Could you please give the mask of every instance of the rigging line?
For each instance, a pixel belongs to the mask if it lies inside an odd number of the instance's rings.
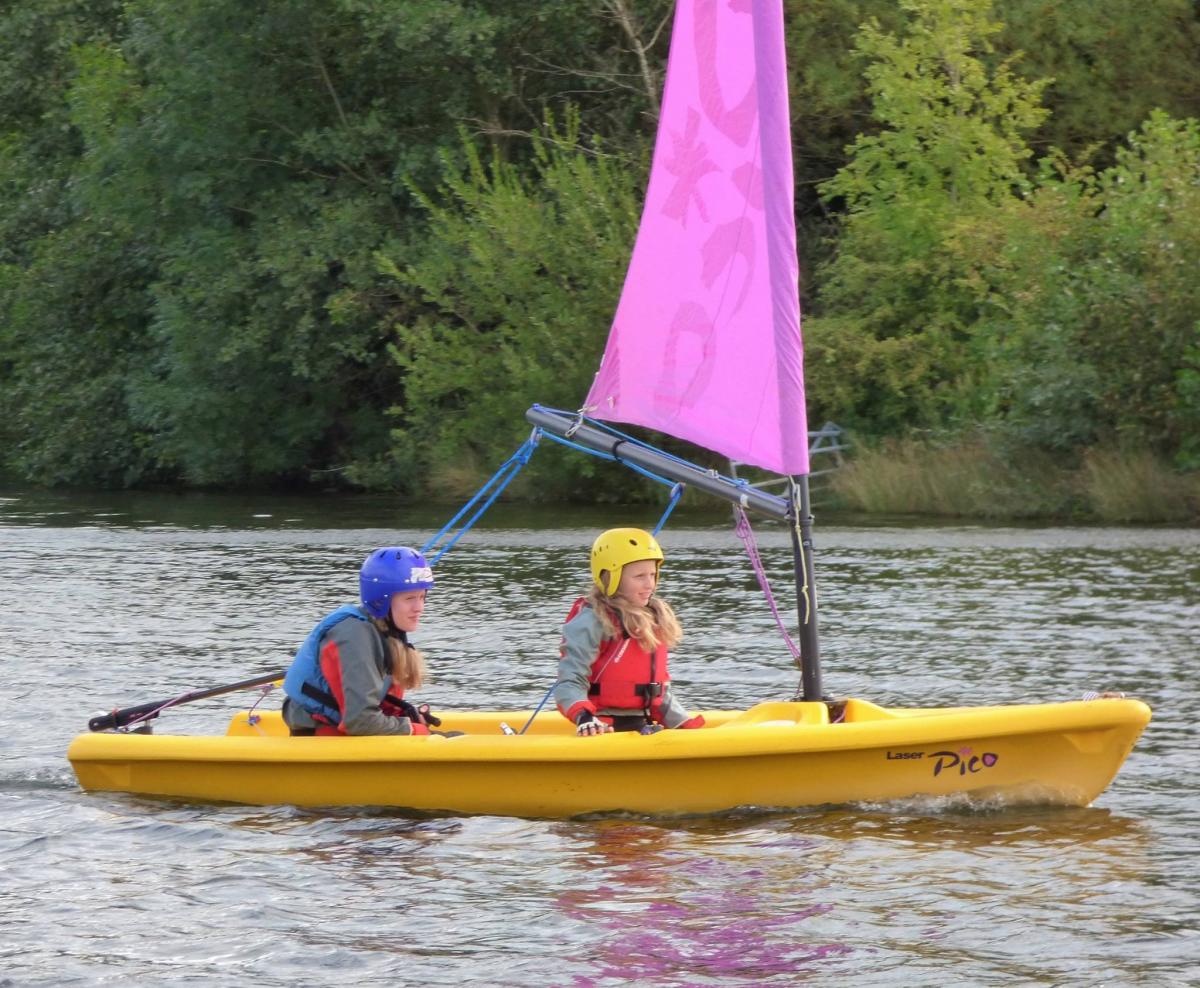
[[[560,437],[550,432],[544,432],[543,437],[565,446],[598,458],[613,462],[617,462],[630,469],[656,482],[669,487],[674,485],[674,481],[664,478],[636,464],[604,451],[591,448]]]
[[[468,521],[445,546],[441,547],[430,561],[430,565],[435,565],[466,533],[491,506],[503,492],[511,481],[525,464],[521,461],[512,466],[508,474],[497,486],[488,498]]]
[[[508,467],[524,454],[524,459],[526,463],[540,434],[540,430],[535,427],[530,436],[497,470],[493,475],[459,511],[446,524],[434,537],[427,541],[422,552],[428,552],[461,518],[483,495],[504,471]]]
[[[260,694],[258,698],[247,712],[247,722],[249,726],[256,727],[262,717],[254,712],[259,705],[275,688],[275,682],[270,682],[259,687]]]
[[[158,707],[144,713],[129,720],[117,730],[123,732],[130,732],[131,727],[136,731],[135,725],[142,725],[151,721],[157,717],[163,712],[177,705],[177,700],[174,698],[165,702]]]
[[[522,729],[516,733],[524,735],[559,683],[557,679],[550,687],[539,703]],[[610,657],[595,675],[597,680],[613,661],[619,662],[628,647],[630,640],[627,636],[615,655]]]
[[[444,554],[448,552],[494,502],[516,475],[530,460],[542,433],[540,429],[534,428],[530,436],[438,533],[426,542],[422,548],[422,554],[428,554],[453,527],[484,495],[491,487],[499,481],[497,488],[483,505],[445,546],[439,549],[430,564],[436,564]],[[507,475],[500,480],[505,471],[509,471]]]
[[[795,662],[802,653],[789,634],[779,613],[758,549],[746,511],[739,505],[735,505],[733,510],[737,519],[735,532],[742,541],[753,568],[757,580],[763,592],[776,624]]]
[[[517,733],[519,736],[525,734],[538,714],[546,703],[555,688],[558,684],[556,680],[549,688],[533,711],[531,715],[523,727]]]
[[[684,483],[680,482],[675,484],[670,493],[670,499],[663,513],[651,534],[656,537],[664,526],[667,520],[677,504],[686,486]]]

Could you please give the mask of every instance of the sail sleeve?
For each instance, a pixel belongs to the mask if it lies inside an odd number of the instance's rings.
[[[607,345],[585,407],[596,418],[645,426],[697,444],[735,460],[789,475],[809,472],[794,214],[794,194],[781,0],[677,0],[661,114],[642,220]]]

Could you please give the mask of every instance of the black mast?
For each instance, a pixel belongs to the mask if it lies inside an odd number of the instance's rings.
[[[809,477],[805,474],[789,478],[791,509],[788,521],[790,526],[796,584],[796,596],[798,613],[801,680],[801,698],[806,701],[820,702],[823,697],[821,674],[812,534],[813,517],[811,512]]]

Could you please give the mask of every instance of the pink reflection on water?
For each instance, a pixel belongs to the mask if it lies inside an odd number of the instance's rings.
[[[678,857],[672,852],[670,835],[650,827],[618,826],[595,836],[606,883],[596,888],[568,893],[559,898],[559,906],[573,918],[598,928],[604,934],[590,957],[578,956],[594,968],[586,975],[577,975],[572,983],[580,988],[655,979],[688,984],[735,978],[741,983],[762,982],[801,973],[805,965],[851,952],[845,944],[806,942],[804,925],[832,911],[832,904],[808,901],[813,895],[796,885],[795,874],[773,876],[759,867],[740,867],[736,860]]]

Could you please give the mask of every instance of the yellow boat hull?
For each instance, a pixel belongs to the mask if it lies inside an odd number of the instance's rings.
[[[527,735],[503,735],[499,724],[524,725],[528,711],[445,713],[442,729],[466,731],[462,737],[289,738],[278,713],[236,714],[226,735],[202,737],[108,733],[80,735],[67,753],[82,788],[207,801],[312,806],[371,805],[457,813],[552,817],[620,811],[657,815],[708,813],[746,806],[778,808],[924,797],[961,797],[993,803],[1088,805],[1111,783],[1151,716],[1148,706],[1130,698],[1048,704],[954,709],[885,709],[861,700],[847,700],[844,719],[831,725],[825,703],[762,703],[746,711],[704,712],[710,726],[699,730],[577,738],[567,722],[553,713],[537,717]]]

